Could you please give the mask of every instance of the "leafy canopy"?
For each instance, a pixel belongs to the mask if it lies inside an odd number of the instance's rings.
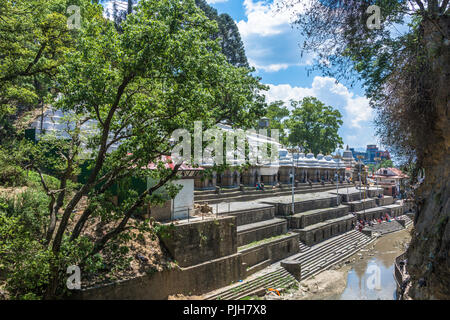
[[[290,104],[292,109],[290,118],[285,122],[290,132],[288,138],[289,143],[293,146],[301,146],[306,150],[316,154],[321,153],[331,153],[338,147],[342,147],[343,142],[338,133],[339,128],[343,124],[341,112],[326,105],[314,97],[307,97],[299,101],[291,100]]]

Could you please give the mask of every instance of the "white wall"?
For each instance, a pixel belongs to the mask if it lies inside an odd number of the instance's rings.
[[[187,218],[188,213],[188,209],[191,210],[191,215],[194,207],[194,179],[182,179],[175,182],[174,184],[183,186],[183,187],[176,196],[173,201],[173,218],[176,219]]]

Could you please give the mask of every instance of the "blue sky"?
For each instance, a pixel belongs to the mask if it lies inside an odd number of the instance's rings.
[[[236,22],[240,32],[250,64],[256,68],[256,74],[262,78],[262,82],[270,86],[267,96],[269,101],[279,100],[300,99],[306,96],[314,96],[330,106],[339,109],[343,116],[344,123],[339,132],[345,143],[357,148],[365,148],[367,144],[375,144],[379,141],[374,135],[374,127],[373,122],[374,112],[369,106],[369,101],[364,95],[364,91],[358,84],[352,88],[344,83],[336,84],[336,78],[324,77],[319,73],[313,73],[308,76],[307,71],[311,66],[313,57],[309,54],[301,55],[301,51],[299,46],[302,41],[299,30],[292,28],[289,22],[292,16],[292,12],[284,12],[276,10],[276,0],[209,0],[208,2],[221,13],[228,13]]]
[[[364,95],[364,91],[358,84],[352,88],[346,83],[336,84],[336,78],[324,77],[318,72],[307,75],[307,70],[311,67],[313,56],[305,53],[302,58],[299,45],[302,41],[299,30],[293,29],[289,23],[293,12],[284,12],[276,10],[276,3],[282,0],[208,0],[206,1],[221,13],[228,13],[235,21],[239,29],[245,48],[246,54],[250,64],[256,68],[256,74],[262,78],[262,82],[271,88],[266,94],[268,101],[282,100],[287,102],[291,99],[299,100],[307,96],[312,96],[316,97],[326,104],[338,109],[342,113],[344,123],[339,132],[344,141],[344,145],[365,150],[366,144],[378,144],[378,140],[375,136],[373,123],[374,113],[370,107],[368,99]]]

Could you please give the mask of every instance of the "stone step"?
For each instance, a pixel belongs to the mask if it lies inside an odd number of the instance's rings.
[[[271,206],[267,206],[262,208],[248,209],[240,211],[233,211],[227,215],[236,216],[236,226],[242,226],[242,225],[254,223],[267,220],[272,220],[275,216],[275,207]]]
[[[308,245],[312,245],[346,232],[352,230],[352,223],[355,224],[357,219],[351,214],[346,214],[344,216],[307,226],[301,229],[294,229],[293,231],[299,233],[301,241]]]
[[[194,197],[194,202],[199,203],[203,203],[214,204],[218,202],[229,201],[248,201],[265,198],[276,197],[291,195],[292,191],[290,188],[280,189],[269,189],[272,187],[268,186],[264,191],[258,190],[243,193],[240,191],[236,193],[228,194],[222,194],[196,195]],[[319,192],[332,190],[336,187],[332,185],[327,185],[323,186],[319,184],[312,186],[312,188],[308,186],[297,187],[294,191],[295,194],[303,194]],[[347,185],[343,184],[339,186],[342,188]]]
[[[249,276],[267,267],[272,263],[270,258],[265,260],[259,263],[248,268],[247,268],[246,272],[246,276]]]
[[[239,247],[238,248],[238,253],[240,253],[243,265],[245,266],[246,270],[266,260],[268,260],[272,263],[281,260],[298,253],[299,251],[299,234],[291,232],[270,238],[266,238],[260,241],[255,242]]]
[[[400,201],[398,201],[393,204],[384,206],[382,206],[382,207],[387,209],[389,216],[394,217],[400,216],[404,214],[404,208]]]
[[[338,218],[348,214],[349,210],[349,207],[345,205],[340,205],[335,207],[320,209],[311,210],[299,213],[288,217],[289,223],[289,227],[292,229],[301,229],[311,225],[326,221],[327,220]]]
[[[295,281],[294,277],[285,270],[279,267],[277,270],[255,278],[243,283],[234,285],[220,292],[206,297],[207,300],[213,300],[217,299],[224,300],[235,300],[252,294],[253,293],[260,291],[260,289],[264,289],[276,287],[286,286]]]
[[[268,238],[287,233],[287,220],[278,218],[273,218],[273,219],[242,225],[237,227],[237,242],[238,247],[257,241]]]
[[[299,242],[299,249],[301,253],[303,253],[311,249],[311,247],[306,245],[306,244],[300,241]]]
[[[360,232],[353,230],[337,238],[333,241],[321,246],[321,247],[306,253],[295,258],[296,261],[300,261],[304,265],[310,264],[319,259],[325,258],[327,255],[332,254],[336,255],[340,254],[344,254],[352,250],[359,245],[361,241],[370,237]]]
[[[337,200],[337,196],[326,193],[312,193],[307,196],[297,195],[294,196],[294,210],[295,214],[304,212],[312,210],[323,209],[327,209],[331,207],[336,207],[339,205]],[[258,202],[262,203],[272,205],[276,207],[276,215],[283,216],[287,217],[291,215],[292,211],[292,198],[290,194],[289,196],[279,197],[275,197],[264,199]]]
[[[350,211],[353,212],[358,212],[364,210],[362,209],[367,209],[375,207],[376,205],[375,199],[371,198],[367,198],[367,199],[360,200],[348,202],[344,204],[351,206],[350,207]]]
[[[351,192],[347,194],[346,193],[341,193],[342,199],[342,201],[346,203],[348,202],[357,201],[361,199],[360,193],[358,192]],[[345,192],[345,188],[344,191]],[[363,195],[362,196],[363,198]]]
[[[301,262],[302,276],[302,280],[303,280],[321,271],[353,254],[361,248],[367,245],[367,244],[375,239],[354,230],[353,230],[343,235],[324,242],[324,243],[313,246],[309,252],[289,258],[289,260],[293,259]]]
[[[360,249],[376,239],[372,238],[354,230],[314,246],[306,253],[301,253],[294,256],[300,258],[307,273],[302,274],[302,280],[312,276],[352,255]],[[267,272],[261,271],[261,275],[255,275],[242,283],[238,283],[205,296],[207,300],[212,300],[216,299],[225,300],[239,299],[259,292],[263,292],[269,288],[282,289],[290,286],[296,282],[295,278],[282,267],[277,267],[275,270]],[[329,252],[337,247],[342,247],[343,243],[348,245],[357,241],[357,247],[333,258],[328,257]],[[326,256],[325,260],[319,261],[321,256]],[[313,259],[306,260],[308,257]]]
[[[380,218],[386,214],[387,212],[388,214],[388,209],[387,209],[383,207],[374,207],[368,209],[357,212],[356,213],[356,218],[359,220],[371,220]]]
[[[390,205],[394,203],[394,200],[392,196],[385,196],[381,198],[376,197],[375,199],[377,206],[379,206]]]

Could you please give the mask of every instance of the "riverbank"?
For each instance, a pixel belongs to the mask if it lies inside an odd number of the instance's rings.
[[[395,299],[395,281],[392,274],[395,257],[404,252],[411,238],[410,233],[411,227],[397,232],[388,234],[379,238],[372,244],[330,269],[326,270],[311,278],[301,282],[298,288],[289,289],[279,296],[271,294],[263,298],[270,300],[276,299],[285,300],[328,300],[326,299],[339,300],[384,299],[391,300]]]

